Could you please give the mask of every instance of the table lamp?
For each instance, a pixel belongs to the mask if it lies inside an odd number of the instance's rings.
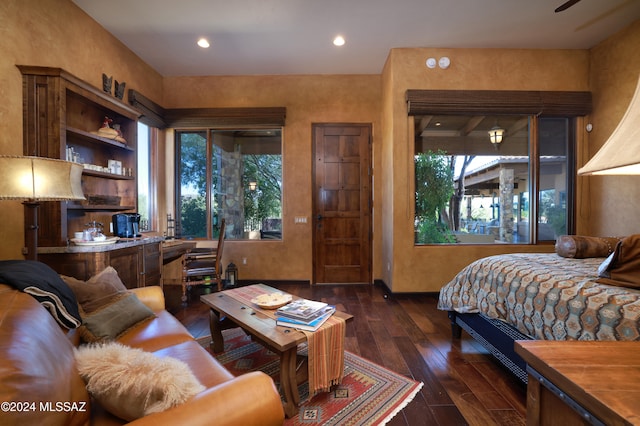
[[[56,159],[28,156],[0,156],[0,200],[22,200],[28,211],[25,227],[25,237],[27,250],[26,258],[30,260],[37,260],[38,216],[38,207],[42,201],[85,200],[82,189],[81,180],[83,168],[80,164]]]

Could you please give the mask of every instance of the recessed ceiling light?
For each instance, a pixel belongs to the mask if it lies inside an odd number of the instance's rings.
[[[343,46],[345,43],[345,39],[341,36],[339,35],[334,38],[333,43],[336,46]]]
[[[197,42],[198,46],[202,47],[203,48],[208,48],[210,45],[207,39],[203,38],[200,38]]]

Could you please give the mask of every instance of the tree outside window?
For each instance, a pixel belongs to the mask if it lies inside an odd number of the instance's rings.
[[[223,216],[226,221],[226,239],[245,239],[281,238],[281,197],[282,191],[281,130],[226,130],[180,131],[176,132],[176,166],[179,178],[176,190],[179,215],[176,219],[181,236],[188,238],[217,238],[220,220]]]
[[[416,134],[414,162],[415,172],[415,244],[467,243],[487,244],[500,243],[530,243],[531,230],[534,230],[536,241],[550,241],[570,231],[572,180],[573,141],[569,118],[556,117],[497,116],[415,116]],[[488,132],[496,127],[503,128],[504,136],[501,144],[491,144]],[[535,213],[531,213],[531,181],[538,182]],[[537,141],[529,141],[531,126],[537,126]],[[531,217],[537,218],[536,224],[529,221]],[[536,156],[529,154],[538,151]]]
[[[454,193],[452,160],[441,151],[437,153],[429,152],[415,155],[416,197],[415,203],[416,237],[416,243],[455,243],[455,238],[447,222],[448,213],[447,208],[450,200]]]

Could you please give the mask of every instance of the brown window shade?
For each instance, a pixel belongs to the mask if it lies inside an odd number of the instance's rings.
[[[129,101],[132,106],[141,113],[140,121],[152,127],[164,128],[168,127],[175,128],[207,128],[237,126],[272,126],[281,127],[285,125],[286,107],[208,108],[165,109],[135,90],[129,90]]]
[[[139,121],[151,127],[156,127],[161,129],[167,127],[165,119],[165,111],[162,107],[135,90],[130,89],[128,95],[129,103],[141,114]]]
[[[258,107],[256,108],[200,108],[170,109],[166,110],[166,120],[169,127],[176,128],[210,128],[230,126],[275,126],[280,127],[285,125],[286,107]]]
[[[408,90],[406,94],[408,109],[408,115],[465,114],[505,114],[534,115],[541,114],[547,116],[583,116],[589,114],[592,108],[591,92],[557,91],[514,91],[470,90]]]

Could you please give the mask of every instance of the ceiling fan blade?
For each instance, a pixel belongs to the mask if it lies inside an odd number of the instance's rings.
[[[555,9],[555,13],[561,12],[569,8],[579,2],[581,0],[569,0]]]

